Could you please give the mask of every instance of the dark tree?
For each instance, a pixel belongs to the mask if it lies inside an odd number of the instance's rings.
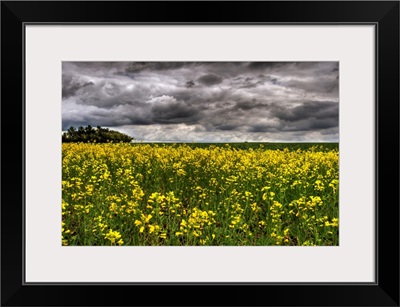
[[[103,128],[98,125],[96,129],[89,125],[86,127],[81,127],[83,126],[78,127],[78,130],[71,126],[67,131],[62,134],[62,142],[73,142],[96,143],[118,143],[122,142],[127,143],[132,142],[133,138],[125,134],[107,128]]]

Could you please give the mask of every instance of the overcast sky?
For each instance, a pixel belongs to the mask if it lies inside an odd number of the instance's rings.
[[[133,137],[138,141],[217,142],[288,142],[339,142],[339,68],[338,62],[62,62],[62,131],[66,130],[71,126],[100,126],[123,132]]]

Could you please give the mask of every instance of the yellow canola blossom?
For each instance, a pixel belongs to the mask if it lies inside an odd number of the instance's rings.
[[[275,150],[259,147],[243,149],[228,144],[219,146],[214,145],[206,146],[142,144],[101,144],[63,143],[62,148],[62,199],[61,204],[62,220],[61,245],[300,245],[310,246],[319,245],[338,245],[339,217],[339,153],[337,149],[326,150],[316,147],[305,150]]]

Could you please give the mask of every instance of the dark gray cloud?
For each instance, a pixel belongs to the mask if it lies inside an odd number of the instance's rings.
[[[75,78],[72,76],[66,75],[68,76],[64,75],[62,77],[62,85],[63,83],[62,90],[62,97],[65,98],[75,95],[80,89],[85,87],[88,86],[94,85],[94,83],[89,81],[89,82],[82,81],[77,78]]]
[[[180,123],[195,123],[197,118],[201,115],[197,107],[193,105],[185,103],[182,101],[178,101],[174,98],[169,96],[163,96],[158,99],[152,101],[153,106],[151,108],[151,112],[149,116],[153,123],[161,123],[165,124]]]
[[[187,81],[185,85],[187,88],[190,88],[195,86],[195,82],[192,80],[188,81]]]
[[[292,122],[314,118],[320,120],[329,119],[331,118],[338,119],[338,103],[330,101],[309,101],[301,104],[292,108],[286,108],[279,105],[275,104],[271,106],[271,115],[285,121]]]
[[[150,71],[151,70],[155,71],[160,70],[174,70],[179,69],[185,67],[192,67],[197,66],[200,64],[193,62],[132,62],[128,64],[129,65],[125,68],[125,72],[130,73],[137,73],[146,70]]]
[[[281,67],[287,65],[287,63],[283,62],[252,62],[248,64],[248,68],[251,70],[268,70]]]
[[[123,129],[137,139],[150,140],[161,140],[171,137],[183,140],[194,139],[198,141],[232,141],[305,140],[309,141],[338,140],[339,110],[339,96],[338,89],[339,67],[337,62],[143,62],[63,62],[62,79],[62,126],[64,131],[70,126],[86,125],[112,127],[116,129]]]
[[[197,81],[204,85],[209,86],[216,85],[222,83],[222,78],[214,74],[205,74],[207,75],[203,75],[197,79]]]

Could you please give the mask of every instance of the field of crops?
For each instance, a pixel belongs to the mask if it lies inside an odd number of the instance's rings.
[[[63,143],[62,148],[62,245],[107,245],[160,246],[197,245],[232,246],[306,245],[329,246],[338,245],[339,232],[338,228],[339,220],[338,188],[339,180],[339,153],[337,144],[319,145],[301,145],[236,144],[204,145],[176,144],[101,144]]]

